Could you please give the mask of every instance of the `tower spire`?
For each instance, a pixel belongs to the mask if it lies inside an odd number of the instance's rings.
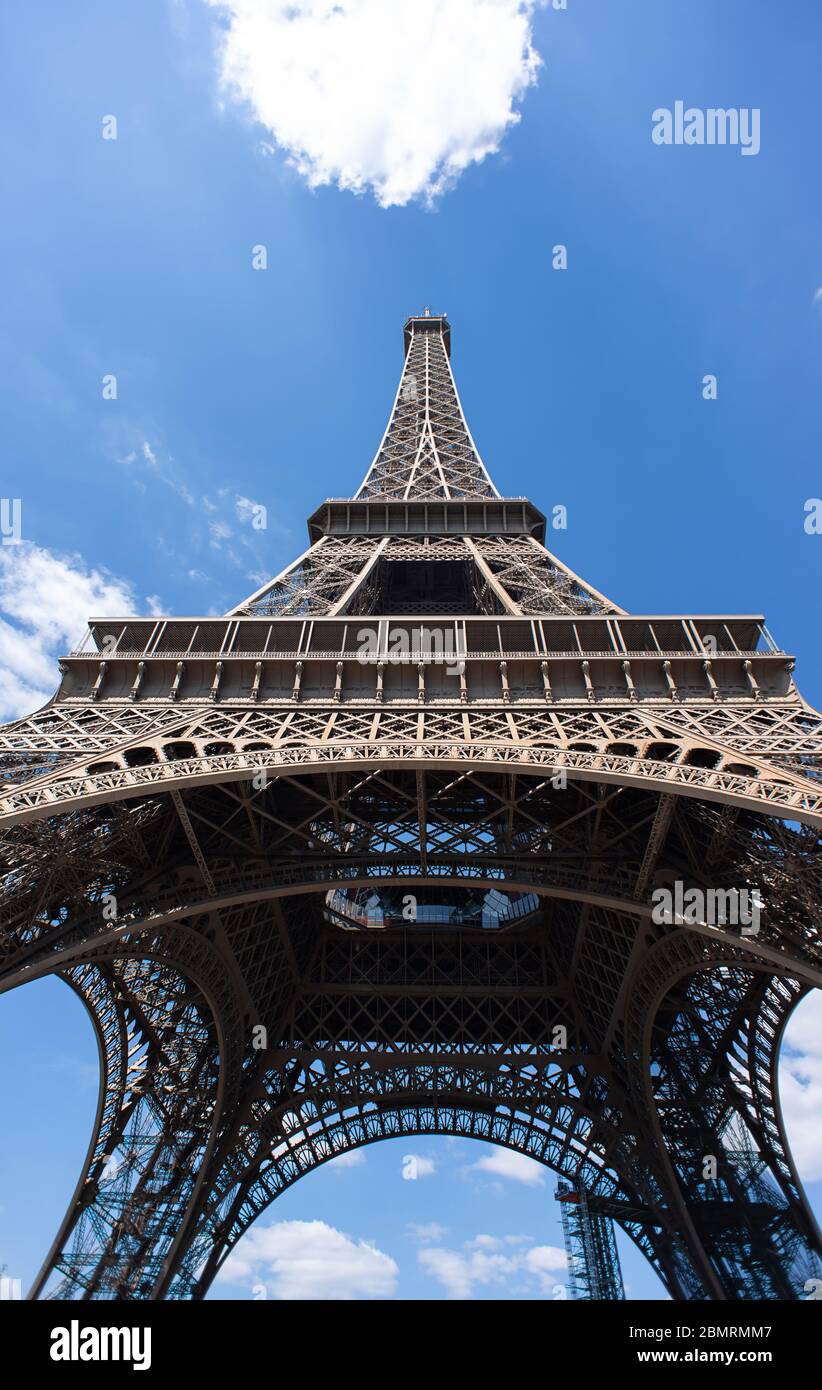
[[[468,614],[508,613],[514,615],[620,613],[624,612],[544,548],[545,516],[525,498],[503,498],[489,476],[465,419],[450,364],[451,326],[446,316],[425,310],[404,324],[405,361],[386,431],[363,483],[353,498],[329,499],[308,519],[312,548],[231,611],[236,616],[389,614],[407,610],[408,603],[419,610]],[[449,546],[450,567],[439,566],[436,594],[428,593],[433,581],[433,541]]]
[[[446,315],[433,315],[427,306],[422,315],[409,317],[404,327],[405,363],[386,431],[374,459],[356,496],[406,499],[425,498],[499,497],[499,493],[491,480],[468,428],[450,366],[451,328]]]

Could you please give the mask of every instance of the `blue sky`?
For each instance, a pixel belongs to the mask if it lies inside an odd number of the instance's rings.
[[[557,553],[606,594],[634,612],[764,612],[777,641],[798,655],[797,680],[811,703],[822,703],[818,607],[822,537],[804,533],[805,502],[820,495],[822,331],[818,72],[813,57],[822,19],[814,0],[783,6],[752,0],[568,0],[567,9],[443,0],[436,23],[427,0],[381,6],[359,0],[346,27],[330,31],[323,4],[296,3],[290,31],[259,21],[257,0],[220,7],[200,0],[144,0],[138,5],[40,3],[6,8],[0,21],[7,62],[0,146],[10,206],[2,225],[2,496],[22,500],[22,547],[0,547],[0,719],[26,714],[53,692],[58,652],[74,644],[90,611],[224,612],[305,547],[305,518],[323,498],[355,490],[378,444],[401,365],[401,321],[426,304],[452,318],[455,373],[473,434],[500,491],[569,509]],[[371,1293],[443,1296],[467,1278],[475,1296],[546,1296],[533,1250],[561,1244],[551,1183],[472,1168],[487,1150],[426,1142],[437,1171],[413,1183],[401,1179],[402,1145],[371,1147],[360,1166],[313,1174],[278,1202],[277,1222],[323,1222],[351,1241],[337,1252]],[[73,1185],[95,1104],[91,1032],[69,991],[52,981],[5,1000],[0,1011],[0,1105],[23,1100],[23,1122],[0,1156],[6,1211],[0,1211],[0,1263],[25,1280],[33,1273]],[[807,1176],[822,1180],[822,1016],[814,1002],[803,1006],[785,1092],[799,1159]],[[655,146],[650,114],[681,99],[692,106],[760,109],[761,149]],[[439,1265],[410,1226],[441,1226]],[[625,1269],[636,1297],[656,1287],[637,1260]],[[245,101],[222,81],[230,22],[228,60],[242,79]],[[250,526],[249,503],[267,506],[268,530]],[[568,246],[568,271],[552,270],[552,247]],[[717,375],[718,399],[702,399],[705,374]],[[356,1250],[370,1241],[398,1272]],[[267,270],[252,269],[252,247],[266,246]],[[102,139],[103,117],[115,115],[118,139]],[[117,400],[102,398],[105,376],[117,376]]]

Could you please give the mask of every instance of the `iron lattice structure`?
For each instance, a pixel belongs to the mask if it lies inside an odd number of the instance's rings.
[[[632,615],[611,602],[545,549],[545,516],[527,500],[498,494],[469,433],[451,373],[448,319],[424,313],[405,324],[405,365],[387,430],[359,493],[325,502],[309,520],[309,550],[224,618],[93,618],[83,648],[64,657],[59,693],[41,711],[2,729],[2,990],[56,973],[84,999],[98,1035],[102,1078],[94,1135],[75,1195],[31,1294],[61,1298],[199,1298],[249,1225],[287,1185],[336,1154],[388,1136],[435,1133],[479,1137],[527,1153],[585,1191],[590,1208],[624,1227],[676,1299],[797,1298],[818,1267],[819,1233],[788,1150],[776,1083],[779,1045],[790,1010],[822,977],[818,919],[822,720],[796,691],[792,662],[756,615]],[[763,905],[758,935],[706,921],[655,923],[652,890],[676,882],[699,889],[759,889]]]
[[[560,1179],[557,1185],[556,1196],[560,1205],[561,1219],[568,1262],[570,1296],[574,1299],[593,1300],[622,1300],[625,1296],[613,1219],[601,1210],[593,1209],[584,1184]]]

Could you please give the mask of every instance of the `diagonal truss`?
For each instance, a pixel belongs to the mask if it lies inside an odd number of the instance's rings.
[[[405,363],[389,421],[379,449],[355,497],[410,499],[480,497],[499,497],[470,434],[459,399],[450,364],[450,327],[444,317],[432,317],[427,309],[422,318],[408,320],[405,332]]]

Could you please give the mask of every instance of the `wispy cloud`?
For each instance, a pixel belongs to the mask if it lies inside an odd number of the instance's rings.
[[[221,520],[209,523],[209,532],[212,546],[218,549],[222,546],[223,542],[231,538],[233,534],[232,528],[225,522]]]
[[[477,1286],[505,1286],[511,1294],[535,1291],[540,1294],[549,1294],[562,1279],[567,1267],[566,1253],[558,1247],[531,1245],[521,1249],[524,1238],[519,1236],[497,1238],[484,1235],[479,1235],[460,1249],[438,1247],[423,1249],[417,1255],[419,1266],[444,1288],[450,1299],[471,1299]]]
[[[447,1228],[436,1222],[436,1220],[426,1224],[410,1223],[408,1227],[409,1233],[419,1242],[425,1244],[441,1242],[447,1233]]]
[[[156,451],[147,440],[143,439],[136,448],[132,449],[121,461],[123,465],[131,470],[133,478],[141,488],[145,491],[145,474],[154,477],[173,492],[189,507],[195,507],[197,503],[196,498],[188,487],[178,476],[171,459],[161,462]]]
[[[208,0],[228,21],[218,40],[222,89],[245,106],[270,135],[263,150],[279,147],[312,188],[330,183],[359,194],[371,190],[381,207],[402,206],[417,198],[429,202],[452,185],[467,167],[498,151],[506,131],[520,119],[516,104],[536,80],[541,61],[533,45],[531,23],[535,10],[548,0],[347,0],[344,5],[324,0]]]
[[[357,1168],[364,1166],[367,1162],[365,1154],[362,1149],[353,1149],[341,1154],[328,1165],[335,1170],[345,1170]]]
[[[534,1159],[510,1149],[495,1146],[491,1151],[484,1155],[477,1161],[463,1170],[468,1173],[477,1173],[534,1187],[543,1185],[545,1178],[544,1167]]]
[[[238,519],[244,523],[255,523],[261,516],[265,516],[267,510],[263,505],[252,500],[245,496],[238,494],[235,497],[235,509]]]
[[[281,567],[280,557],[271,557],[272,540],[278,546],[290,545],[293,539],[290,528],[271,515],[267,506],[229,486],[218,487],[212,496],[197,490],[169,452],[133,430],[136,440],[127,454],[117,454],[118,461],[126,470],[133,485],[144,495],[149,496],[153,486],[169,489],[186,509],[187,520],[181,529],[178,518],[172,518],[175,525],[175,538],[184,533],[187,543],[186,554],[181,554],[162,533],[162,524],[153,526],[153,545],[163,551],[179,572],[196,582],[213,582],[210,576],[190,561],[201,558],[209,550],[217,553],[222,561],[258,587]],[[159,609],[163,608],[161,600],[154,596]]]

